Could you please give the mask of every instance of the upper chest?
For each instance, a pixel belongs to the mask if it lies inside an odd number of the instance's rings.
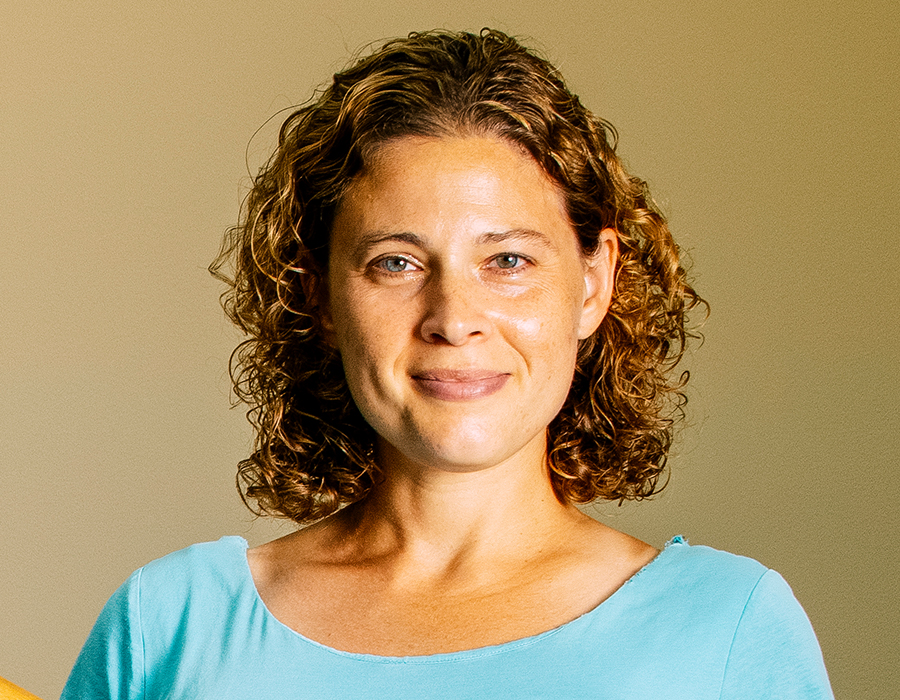
[[[445,653],[490,646],[537,635],[570,622],[598,606],[653,557],[648,551],[643,558],[630,559],[613,568],[597,562],[550,558],[515,568],[500,568],[471,577],[441,577],[412,580],[398,579],[386,564],[344,565],[307,563],[288,567],[253,566],[257,589],[269,612],[286,626],[309,639],[343,651],[384,656],[406,656]]]

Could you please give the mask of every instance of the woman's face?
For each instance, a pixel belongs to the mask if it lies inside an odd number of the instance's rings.
[[[421,464],[457,472],[483,469],[517,457],[544,457],[546,427],[562,407],[571,383],[578,341],[594,332],[608,308],[617,249],[614,231],[604,231],[597,255],[585,260],[557,189],[532,159],[500,139],[484,137],[405,138],[382,144],[340,204],[332,229],[328,277],[329,317],[325,322],[341,355],[350,391],[363,415],[380,437],[380,455],[393,450]]]

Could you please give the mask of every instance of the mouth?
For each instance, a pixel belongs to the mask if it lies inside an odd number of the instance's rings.
[[[487,397],[501,390],[509,378],[510,374],[493,370],[469,370],[435,369],[416,373],[411,376],[418,391],[427,396],[446,401],[463,401]]]

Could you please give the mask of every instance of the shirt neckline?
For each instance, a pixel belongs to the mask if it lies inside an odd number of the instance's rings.
[[[559,633],[590,622],[610,607],[610,603],[621,598],[634,582],[648,571],[659,568],[659,562],[670,557],[668,553],[679,546],[689,546],[687,540],[680,534],[668,541],[656,556],[628,579],[609,596],[592,609],[575,618],[556,627],[537,634],[498,644],[451,652],[406,656],[388,656],[346,651],[331,647],[306,636],[282,622],[270,611],[261,597],[252,576],[247,555],[249,544],[245,538],[238,536],[223,538],[235,540],[240,546],[241,574],[247,595],[251,596],[254,607],[261,609],[265,619],[299,641],[323,651],[349,659],[371,663],[390,664],[412,664],[449,663],[487,657],[510,652],[537,644]]]

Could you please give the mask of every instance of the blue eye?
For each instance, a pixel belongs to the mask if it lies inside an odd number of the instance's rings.
[[[514,269],[520,266],[523,261],[520,255],[505,253],[494,258],[497,267],[501,269]]]
[[[377,265],[387,272],[394,273],[403,273],[411,270],[412,266],[410,262],[404,258],[400,257],[388,257],[378,261]]]

